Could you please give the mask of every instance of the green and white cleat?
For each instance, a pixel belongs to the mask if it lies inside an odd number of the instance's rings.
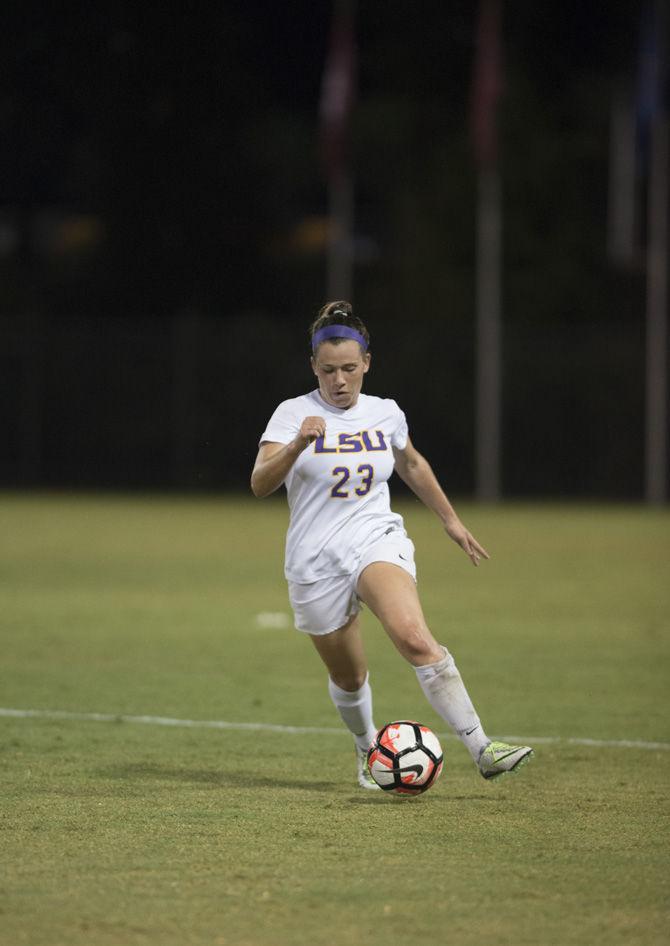
[[[375,782],[370,773],[367,758],[367,752],[359,749],[356,745],[357,777],[359,786],[364,789],[369,790],[381,790],[379,785]]]
[[[484,778],[490,780],[518,770],[533,756],[533,749],[527,746],[513,746],[502,742],[492,741],[482,751],[480,755],[478,765],[480,773]]]

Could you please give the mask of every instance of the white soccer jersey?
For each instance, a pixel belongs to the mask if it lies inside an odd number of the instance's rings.
[[[394,400],[360,394],[356,405],[346,410],[329,405],[316,389],[308,394],[282,402],[274,412],[260,441],[287,444],[295,438],[306,416],[323,416],[326,421],[326,434],[307,447],[299,456],[285,480],[290,513],[290,520],[286,543],[285,575],[291,582],[310,583],[322,578],[353,573],[364,549],[390,529],[403,529],[402,517],[391,511],[387,482],[394,469],[393,447],[405,449],[408,433],[405,416]]]

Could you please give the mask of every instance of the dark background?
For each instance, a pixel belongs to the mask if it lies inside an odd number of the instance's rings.
[[[277,402],[311,389],[306,328],[325,300],[324,230],[328,186],[318,151],[318,102],[332,14],[329,1],[230,0],[214,5],[144,5],[109,2],[8,6],[2,31],[3,88],[0,103],[0,484],[7,486],[245,488],[263,427]],[[504,344],[503,485],[504,495],[640,498],[643,490],[645,284],[643,212],[638,222],[639,251],[629,265],[615,265],[606,257],[610,106],[615,89],[634,80],[638,64],[639,2],[504,3],[505,91],[499,113],[504,219]],[[470,2],[400,4],[386,0],[361,1],[357,12],[358,88],[350,135],[356,194],[356,248],[353,303],[372,334],[373,365],[367,392],[395,397],[407,413],[414,442],[429,458],[449,491],[466,495],[474,489],[474,290],[476,172],[468,130],[477,4]]]

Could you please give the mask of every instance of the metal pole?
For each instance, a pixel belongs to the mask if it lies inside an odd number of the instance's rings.
[[[23,483],[32,485],[41,482],[44,472],[43,466],[44,442],[44,412],[46,397],[46,356],[48,345],[45,335],[47,325],[41,312],[33,312],[25,320],[21,336],[23,350],[20,422],[19,461],[19,474]]]
[[[193,485],[195,469],[195,439],[194,426],[198,414],[195,406],[197,394],[199,322],[197,312],[184,310],[174,315],[172,323],[172,366],[173,370],[172,385],[172,481],[174,486],[181,487]]]

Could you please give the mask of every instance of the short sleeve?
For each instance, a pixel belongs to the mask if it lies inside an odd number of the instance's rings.
[[[287,444],[291,442],[295,437],[299,429],[296,418],[295,412],[292,408],[290,400],[280,403],[270,419],[266,428],[260,438],[259,443],[268,442],[273,442]]]
[[[395,402],[393,402],[395,409],[397,423],[392,435],[391,440],[392,446],[403,451],[407,445],[408,437],[408,424],[404,413]]]

